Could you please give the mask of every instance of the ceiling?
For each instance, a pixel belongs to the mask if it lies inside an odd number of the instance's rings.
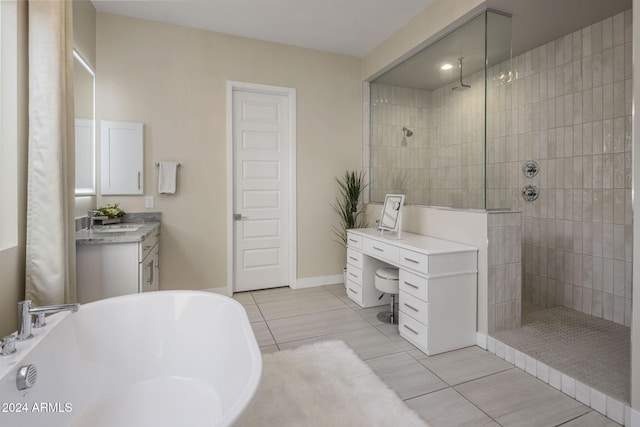
[[[363,57],[429,5],[434,0],[238,0],[138,0],[134,1],[112,0],[91,0],[97,11],[218,32],[324,51]]]

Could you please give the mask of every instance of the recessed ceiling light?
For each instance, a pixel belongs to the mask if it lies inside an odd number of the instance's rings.
[[[444,71],[451,70],[453,68],[452,64],[448,63],[445,63],[439,68]]]

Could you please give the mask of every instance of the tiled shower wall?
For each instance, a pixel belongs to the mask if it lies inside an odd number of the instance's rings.
[[[489,78],[488,102],[487,185],[488,207],[509,207],[523,213],[523,250],[524,278],[523,300],[545,307],[561,305],[629,326],[631,318],[631,88],[631,11],[627,11],[513,58],[510,77],[506,64],[492,69]],[[534,184],[540,188],[540,197],[534,202],[523,202],[520,189],[527,184]],[[540,174],[532,179],[524,178],[521,168],[525,160],[536,160],[540,166]]]
[[[472,208],[483,208],[483,161],[484,85],[482,73],[465,78],[465,84],[470,84],[472,88],[462,91],[451,91],[453,84],[431,91],[376,84],[370,85],[371,111],[370,162],[372,183],[371,201],[383,201],[385,193],[402,193],[406,195],[406,202],[410,204]],[[402,130],[405,126],[414,132],[412,137],[404,138]]]

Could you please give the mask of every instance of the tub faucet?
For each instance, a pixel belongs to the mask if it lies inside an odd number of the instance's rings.
[[[32,302],[31,300],[26,300],[18,303],[18,333],[16,339],[19,340],[25,340],[32,337],[32,315],[38,315],[39,321],[37,326],[44,326],[44,317],[39,315],[50,313],[56,313],[62,311],[68,311],[77,312],[81,304],[64,304],[36,307],[35,308],[31,306]]]

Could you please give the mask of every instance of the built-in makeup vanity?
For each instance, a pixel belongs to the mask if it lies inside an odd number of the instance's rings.
[[[406,232],[402,232],[399,240],[397,234],[371,228],[347,230],[347,278],[346,289],[348,297],[364,308],[388,303],[387,294],[380,300],[381,292],[374,287],[374,277],[377,269],[390,265],[399,268],[399,334],[428,355],[431,355],[473,345],[476,341],[477,271],[477,247]]]

